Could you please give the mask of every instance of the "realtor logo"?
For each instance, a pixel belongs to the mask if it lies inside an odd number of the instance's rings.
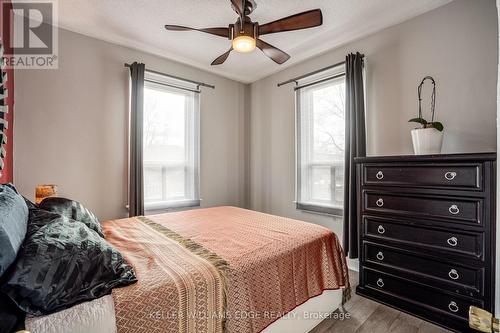
[[[38,1],[33,0],[31,1],[12,1],[12,3],[2,3],[3,18],[6,22],[4,32],[9,36],[4,36],[4,41],[10,41],[4,56],[7,67],[18,69],[58,69],[58,55],[57,2],[52,0]]]

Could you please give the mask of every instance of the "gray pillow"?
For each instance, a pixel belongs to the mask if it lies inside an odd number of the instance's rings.
[[[100,236],[104,238],[104,235],[100,223],[95,215],[88,209],[78,202],[73,200],[60,197],[50,197],[43,200],[38,206],[39,208],[50,212],[59,214],[69,219],[81,222],[88,226],[91,229],[97,232]]]
[[[27,231],[28,215],[28,208],[22,196],[18,194],[12,184],[4,184],[0,186],[0,277],[15,260],[20,247],[24,240]]]

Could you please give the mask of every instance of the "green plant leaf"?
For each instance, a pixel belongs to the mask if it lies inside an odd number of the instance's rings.
[[[409,122],[414,122],[419,123],[423,125],[425,125],[429,123],[423,118],[413,118],[408,121]]]
[[[444,127],[442,123],[440,122],[435,122],[431,123],[432,126],[439,131],[443,131]]]

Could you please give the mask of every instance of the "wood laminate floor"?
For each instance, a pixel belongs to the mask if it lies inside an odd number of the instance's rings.
[[[351,315],[342,320],[332,318],[326,319],[313,329],[310,333],[328,333],[332,332],[353,333],[445,333],[449,331],[430,323],[402,312],[357,295],[355,292],[355,287],[358,283],[358,273],[354,271],[350,271],[350,278],[352,289],[352,296],[345,306],[345,310]]]

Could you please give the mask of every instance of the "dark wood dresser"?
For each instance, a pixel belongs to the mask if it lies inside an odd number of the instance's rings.
[[[468,332],[468,306],[474,305],[493,312],[494,302],[495,246],[495,153],[461,154],[414,156],[366,157],[357,159],[358,206],[360,280],[356,292],[361,295],[412,314],[450,329],[461,332]]]

